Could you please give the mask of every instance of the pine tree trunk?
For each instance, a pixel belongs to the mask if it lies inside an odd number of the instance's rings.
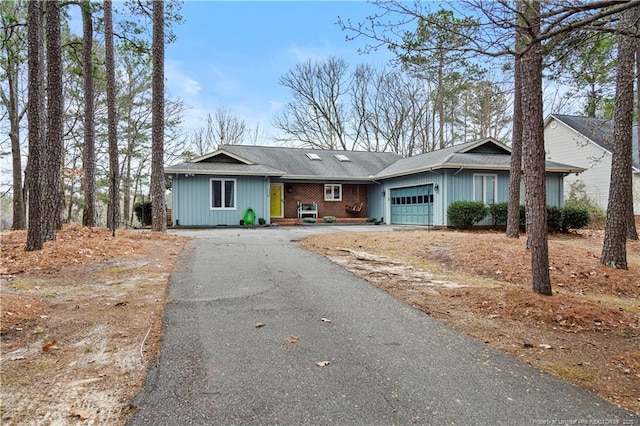
[[[164,194],[165,190],[164,183],[164,71],[164,5],[162,1],[154,1],[153,6],[153,41],[152,45],[153,61],[152,92],[152,160],[151,183],[152,211],[152,231],[166,232],[166,214]]]
[[[523,127],[523,160],[525,175],[525,185],[527,216],[527,230],[528,244],[532,258],[532,268],[533,288],[534,292],[545,295],[552,295],[552,291],[549,270],[548,243],[548,232],[546,218],[546,159],[544,145],[544,140],[542,82],[542,48],[539,41],[530,41],[529,48],[522,56],[522,105]],[[528,0],[525,6],[531,33],[538,34],[540,30],[540,2]]]
[[[626,251],[626,242],[628,229],[629,205],[632,209],[632,160],[633,106],[634,61],[634,45],[630,36],[620,36],[617,58],[616,95],[614,107],[614,144],[612,158],[610,188],[605,229],[605,233],[601,263],[614,268],[628,269]],[[622,13],[621,25],[626,26],[632,22],[633,10]]]
[[[109,202],[107,216],[107,224],[115,237],[115,230],[119,227],[120,221],[120,199],[119,192],[120,180],[118,155],[117,132],[116,92],[115,73],[115,66],[113,36],[112,3],[110,0],[104,0],[105,48],[107,95],[108,134],[109,146]]]
[[[47,125],[44,151],[45,155],[44,166],[44,179],[43,212],[45,240],[56,240],[56,231],[62,227],[61,215],[63,206],[61,184],[61,173],[63,148],[62,139],[63,113],[62,64],[60,15],[60,3],[56,1],[46,1],[46,37],[47,79],[46,87],[47,95]]]
[[[25,204],[23,194],[22,165],[20,141],[20,121],[21,113],[19,112],[18,95],[18,62],[16,61],[12,72],[7,73],[7,79],[9,95],[8,96],[10,126],[9,135],[11,143],[12,165],[13,208],[12,230],[25,229],[26,219]]]
[[[27,239],[25,247],[25,251],[42,250],[44,242],[43,221],[42,213],[43,185],[42,178],[43,162],[42,141],[44,133],[44,115],[45,107],[43,62],[44,56],[42,38],[42,2],[38,0],[29,0],[28,5],[28,109],[29,153],[27,168],[28,202],[29,209],[28,214],[28,224]]]
[[[83,26],[83,37],[82,52],[84,101],[85,105],[84,112],[84,136],[83,167],[84,171],[83,184],[85,203],[83,215],[83,225],[90,227],[98,226],[99,222],[97,208],[95,171],[96,164],[95,151],[94,98],[92,53],[93,37],[93,30],[90,1],[86,0],[81,1],[81,7]]]
[[[521,59],[518,51],[514,61],[514,88],[513,121],[509,189],[508,210],[506,230],[506,236],[510,238],[519,238],[520,234],[520,194],[522,174],[522,81]],[[520,31],[516,30],[515,41],[516,47],[521,45],[521,36]],[[518,2],[518,10],[521,11],[523,7],[523,2]]]

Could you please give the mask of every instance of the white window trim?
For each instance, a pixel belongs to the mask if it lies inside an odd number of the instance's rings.
[[[494,202],[497,202],[497,190],[498,176],[497,174],[481,173],[473,173],[473,184],[472,182],[473,189],[473,201],[481,201],[487,204],[485,197],[486,193],[486,188],[487,182],[486,177],[493,177],[494,179],[493,196]],[[476,184],[475,186],[476,177],[482,177],[482,192],[481,197],[478,197],[476,193]]]
[[[237,183],[236,179],[230,178],[211,178],[210,180],[209,191],[210,201],[209,205],[211,210],[237,210]],[[221,187],[222,192],[221,207],[213,207],[213,196],[212,185],[214,181],[219,181],[225,183]],[[231,180],[234,184],[234,194],[233,192],[234,206],[232,207],[225,207],[225,198],[226,190],[225,192],[226,182],[230,182]]]
[[[343,192],[342,188],[342,184],[325,184],[324,187],[324,201],[342,201],[342,196]],[[327,198],[327,187],[331,187],[331,193],[333,197],[335,187],[339,187],[340,194],[340,198]]]

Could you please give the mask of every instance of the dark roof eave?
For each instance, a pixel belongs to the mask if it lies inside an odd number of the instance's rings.
[[[234,175],[239,176],[261,176],[280,177],[285,174],[282,172],[236,172],[224,171],[204,170],[182,169],[165,169],[163,174],[170,175],[180,174],[197,175],[205,175],[228,176]]]
[[[282,180],[301,180],[316,181],[320,180],[331,181],[346,181],[369,182],[373,182],[374,179],[373,176],[364,177],[360,176],[351,177],[349,176],[336,176],[314,175],[296,175],[286,174],[281,176]]]
[[[386,179],[404,176],[419,173],[445,169],[477,169],[501,171],[509,171],[511,166],[501,165],[467,164],[450,164],[441,164],[398,172],[392,174],[376,175],[374,179]],[[573,173],[583,173],[586,169],[578,167],[547,167],[546,172]]]

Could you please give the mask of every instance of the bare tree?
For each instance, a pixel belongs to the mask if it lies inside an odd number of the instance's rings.
[[[600,262],[613,268],[628,269],[626,250],[626,242],[628,230],[629,207],[633,210],[632,199],[632,151],[634,76],[634,43],[631,35],[622,35],[619,40],[617,58],[616,94],[614,112],[614,147],[612,155],[611,175],[604,243]],[[635,10],[630,9],[623,13],[622,27],[626,30],[634,25]]]
[[[41,0],[30,0],[28,4],[28,86],[29,90],[28,99],[29,156],[27,166],[28,204],[29,208],[27,240],[25,247],[26,251],[42,250],[45,240],[42,204],[43,198],[43,167],[44,161],[43,144],[45,112],[44,77],[44,59],[42,29],[42,20],[43,12]]]
[[[47,74],[46,82],[47,102],[47,123],[44,153],[45,157],[44,164],[44,180],[43,207],[44,231],[46,240],[56,240],[56,230],[61,228],[62,197],[61,184],[62,151],[63,147],[62,140],[63,112],[62,65],[60,14],[60,2],[45,2],[46,8],[46,52]]]
[[[120,181],[118,155],[117,124],[116,97],[115,64],[113,34],[112,0],[104,0],[104,7],[105,55],[106,63],[106,76],[108,127],[109,155],[109,202],[107,218],[107,224],[111,228],[113,237],[120,222],[120,196],[119,185]]]
[[[344,60],[335,57],[331,57],[325,60],[314,62],[310,60],[296,66],[279,79],[279,83],[291,91],[292,100],[287,103],[283,112],[275,116],[273,122],[274,127],[285,132],[285,136],[277,139],[281,141],[302,143],[311,147],[323,149],[349,149],[354,145],[348,140],[346,128],[347,113],[343,99],[348,90],[349,84],[347,73],[348,67]]]
[[[164,1],[154,1],[153,6],[153,13],[152,67],[153,71],[152,80],[152,117],[151,182],[152,214],[152,230],[160,232],[166,232],[166,218],[164,172],[164,106],[164,57],[165,53],[164,44]]]
[[[219,142],[221,144],[241,144],[244,140],[246,132],[246,125],[244,121],[233,115],[227,110],[222,107],[216,110],[213,121],[213,128],[215,137]]]

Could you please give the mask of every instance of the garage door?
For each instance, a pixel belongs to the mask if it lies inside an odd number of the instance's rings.
[[[412,187],[393,189],[391,191],[391,224],[433,225],[433,184],[428,185],[416,186]]]

